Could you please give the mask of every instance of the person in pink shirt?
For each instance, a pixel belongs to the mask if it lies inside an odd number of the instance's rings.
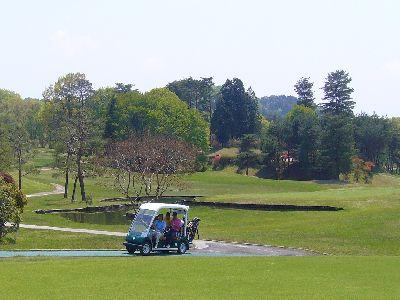
[[[175,234],[175,237],[179,232],[180,234],[181,229],[183,225],[183,221],[177,217],[177,212],[173,212],[173,217],[171,221],[171,224],[172,230]]]

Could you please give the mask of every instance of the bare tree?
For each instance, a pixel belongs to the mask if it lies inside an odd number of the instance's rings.
[[[114,141],[107,146],[105,154],[100,160],[102,164],[114,178],[116,188],[121,191],[123,195],[129,198],[134,194],[137,197],[143,194],[157,198],[164,194],[171,186],[178,185],[180,182],[181,175],[194,172],[195,168],[195,160],[199,150],[183,141],[176,138],[160,135],[140,134],[134,134],[124,141]]]

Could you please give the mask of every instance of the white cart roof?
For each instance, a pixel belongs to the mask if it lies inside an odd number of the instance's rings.
[[[150,210],[157,211],[161,209],[165,209],[182,210],[188,211],[189,210],[189,206],[177,204],[158,203],[145,203],[140,206],[140,209],[145,209]]]

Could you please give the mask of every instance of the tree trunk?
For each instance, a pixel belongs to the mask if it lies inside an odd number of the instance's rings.
[[[19,166],[18,171],[18,188],[21,192],[22,188],[22,173],[21,166]]]
[[[22,157],[21,150],[19,150],[18,153],[18,188],[21,192],[22,188]]]
[[[76,190],[78,178],[77,175],[74,180],[73,191],[71,199],[71,202],[74,202],[76,199]]]
[[[84,177],[82,167],[81,155],[82,156],[80,153],[78,153],[77,158],[77,169],[78,167],[77,174],[78,172],[77,176],[79,180],[80,187],[81,193],[81,200],[85,202],[87,201],[86,196],[84,182]]]
[[[68,197],[69,178],[69,166],[70,156],[71,156],[70,152],[67,153],[66,164],[65,177],[64,194],[64,198],[67,199]]]

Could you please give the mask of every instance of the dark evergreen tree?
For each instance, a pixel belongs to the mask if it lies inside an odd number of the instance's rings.
[[[259,138],[254,134],[244,134],[240,142],[240,152],[237,158],[237,163],[239,167],[239,169],[245,169],[245,174],[249,176],[249,168],[252,167],[256,166],[259,162],[259,155],[254,151],[259,145]]]
[[[339,70],[334,72],[329,73],[323,88],[324,92],[324,96],[323,98],[326,102],[322,104],[322,108],[324,113],[329,113],[334,115],[347,114],[351,114],[354,107],[355,103],[352,99],[351,94],[353,93],[354,89],[348,86],[352,80],[348,73],[343,70]]]
[[[347,174],[351,169],[351,158],[354,154],[354,148],[353,125],[352,121],[349,117],[341,115],[325,114],[322,117],[322,138],[321,161],[320,161],[323,172],[322,176],[328,179],[339,179],[339,174]]]
[[[322,128],[323,132],[321,153],[322,155],[322,163],[321,167],[325,170],[325,176],[330,178],[339,179],[340,173],[348,173],[351,168],[351,158],[354,153],[354,138],[353,115],[353,109],[355,102],[351,100],[351,95],[354,89],[348,86],[352,79],[348,73],[342,70],[329,73],[323,88],[324,92],[324,99],[326,102],[322,104]]]
[[[287,146],[288,156],[293,159],[293,163],[289,167],[289,175],[301,179],[311,179],[316,175],[318,167],[318,151],[320,143],[320,135],[321,133],[319,121],[317,114],[314,109],[300,105],[298,105],[285,117],[285,129],[286,133],[285,137]]]
[[[230,125],[232,122],[232,120],[228,119],[230,116],[229,112],[226,109],[226,107],[223,102],[224,101],[222,98],[217,101],[215,110],[212,117],[211,124],[211,129],[212,131],[215,135],[219,143],[221,143],[223,147],[224,146],[228,143],[229,140],[231,135],[231,130]]]
[[[313,83],[307,78],[302,77],[295,85],[295,91],[298,95],[298,99],[297,104],[300,105],[311,108],[315,109],[315,105],[314,100],[315,100],[312,88],[313,88]]]
[[[373,162],[378,167],[383,168],[386,160],[391,134],[390,135],[391,125],[389,119],[374,114],[370,116],[364,113],[363,113],[355,117],[355,143],[358,154],[363,160]]]
[[[217,103],[215,112],[212,119],[212,131],[216,134],[217,138],[220,143],[226,143],[227,139],[232,138],[239,138],[244,134],[250,134],[259,132],[261,125],[261,121],[258,108],[257,98],[252,90],[245,91],[242,81],[236,78],[232,80],[227,80],[221,89],[221,98]]]
[[[284,157],[284,152],[287,148],[286,143],[286,135],[284,123],[282,120],[278,119],[270,123],[269,127],[262,136],[261,141],[261,147],[263,164],[267,172],[267,174],[272,173],[276,179],[282,179],[285,170],[286,164]]]
[[[392,173],[396,173],[399,174],[400,172],[400,118],[392,118],[390,121],[391,128],[390,129],[390,136],[388,148],[388,153],[387,157],[386,170]]]
[[[116,137],[116,133],[118,126],[118,117],[119,115],[117,109],[117,102],[116,97],[113,97],[111,101],[107,112],[104,133],[104,137],[109,139],[113,139]]]
[[[240,152],[247,152],[251,150],[252,149],[257,148],[257,147],[259,144],[259,138],[254,134],[244,134],[240,142],[240,146],[239,148]]]

